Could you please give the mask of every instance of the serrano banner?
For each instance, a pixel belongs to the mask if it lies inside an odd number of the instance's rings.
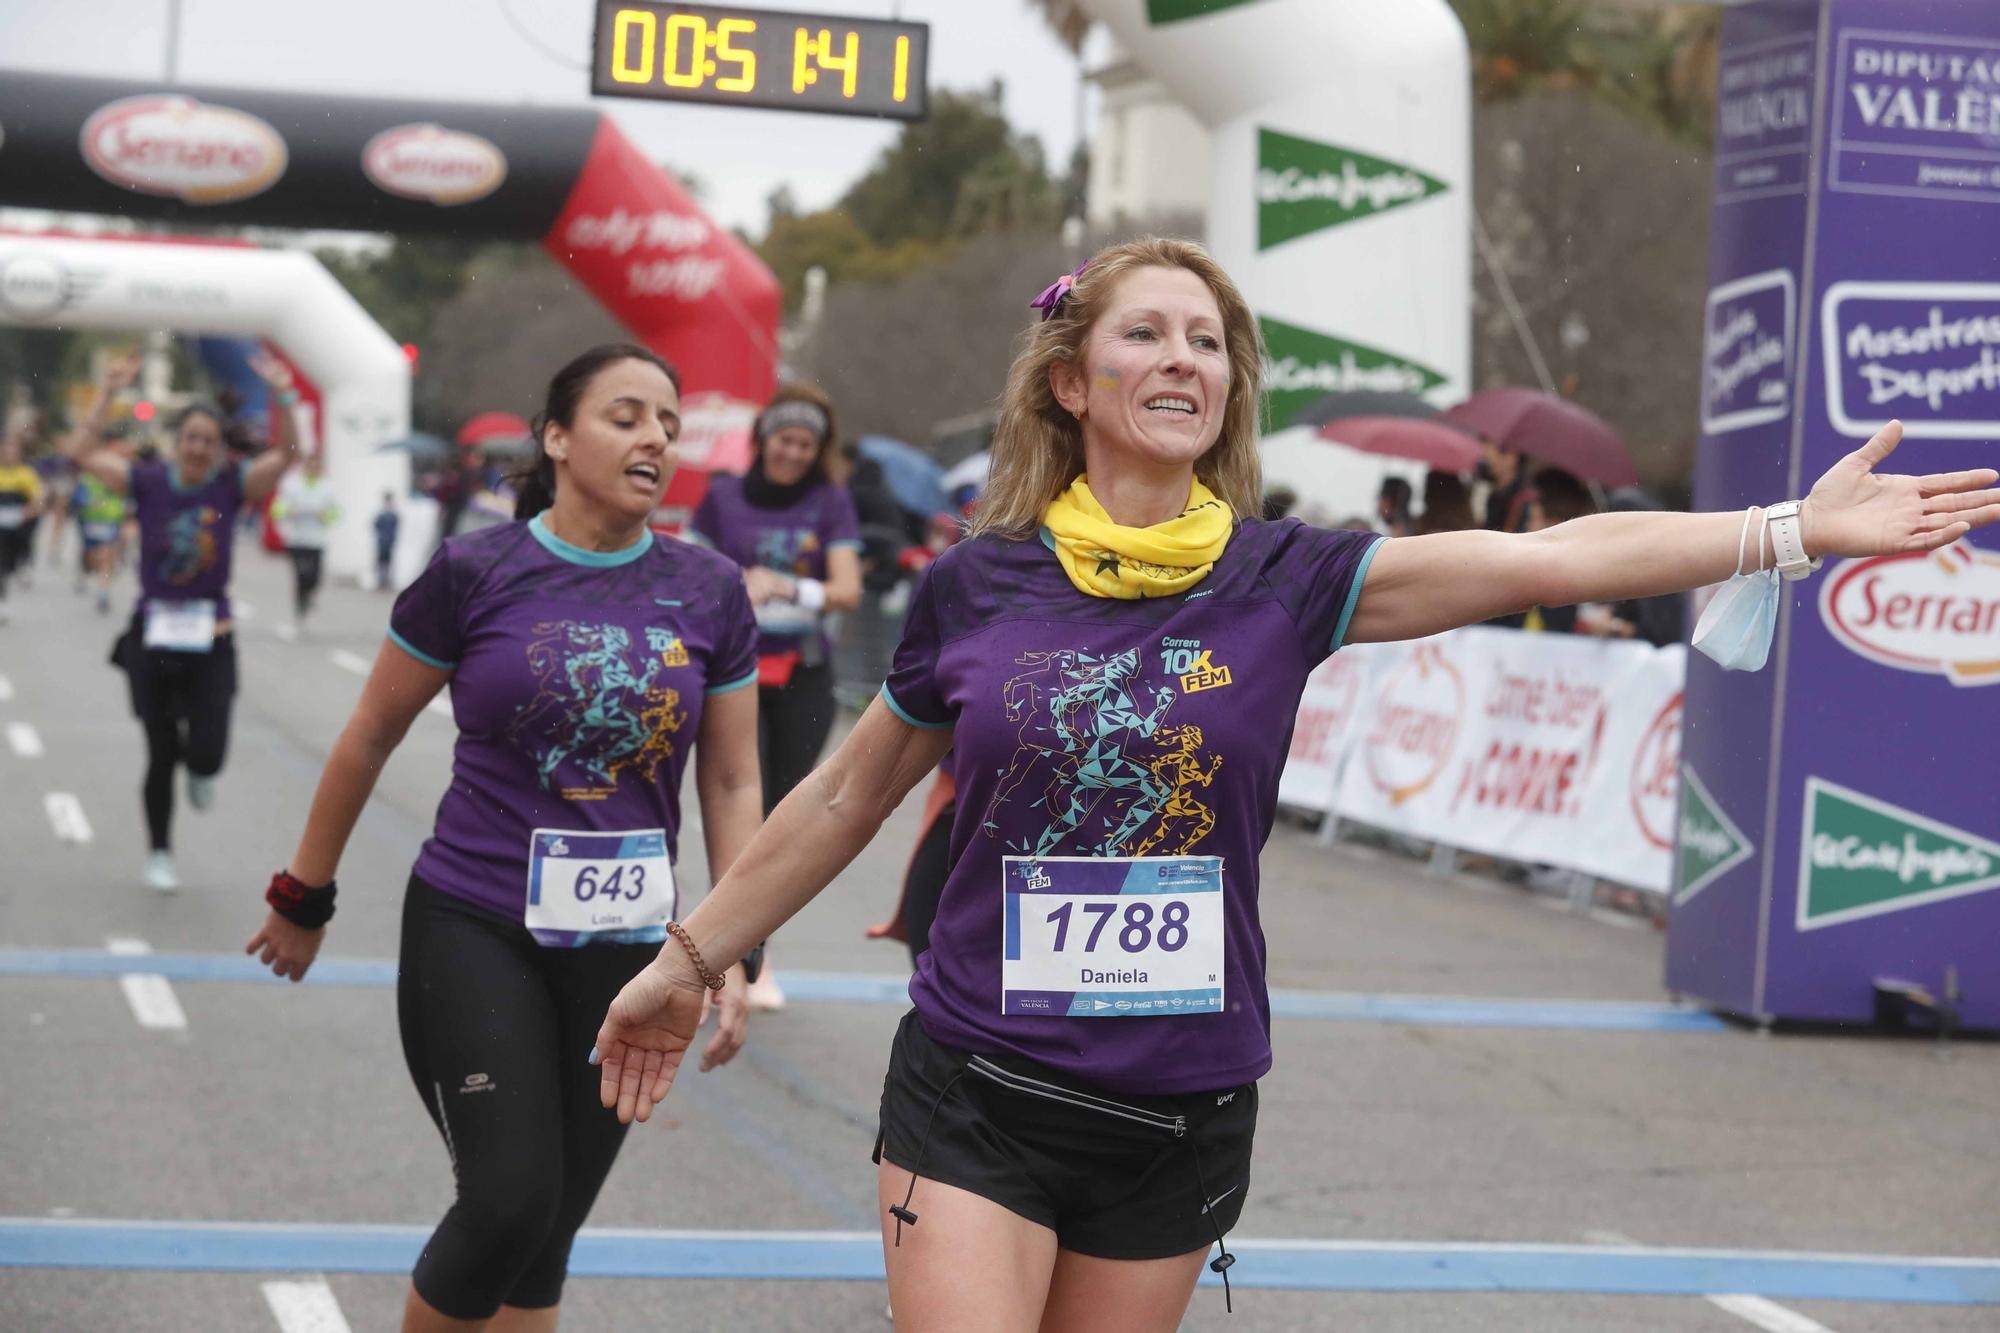
[[[1802,496],[1826,469],[1893,418],[1907,428],[1890,468],[1916,475],[1992,465],[2000,427],[2000,293],[1993,239],[2000,230],[2000,5],[1990,0],[1757,0],[1727,13],[1721,57],[1706,367],[1694,507],[1719,511]],[[1688,665],[1683,809],[1666,970],[1670,988],[1754,1019],[1869,1021],[1878,981],[1963,993],[1962,1021],[2000,1027],[2000,875],[2000,820],[1986,773],[1999,738],[2000,556],[1983,532],[1938,553],[1832,562],[1813,581],[1789,586],[1768,669],[1728,674],[1698,655]]]
[[[775,382],[780,292],[772,274],[742,241],[710,220],[676,180],[644,156],[606,116],[592,110],[307,96],[283,92],[156,86],[11,71],[0,72],[0,205],[216,225],[344,229],[537,241],[641,341],[678,366],[686,389],[682,471],[668,505],[698,500],[707,446],[731,430],[745,429]],[[60,302],[26,310],[17,302],[0,302],[0,320],[62,324]],[[204,331],[197,310],[175,326]]]
[[[1679,780],[1679,737],[1685,648],[1473,627],[1413,643],[1350,646],[1321,666],[1308,681],[1279,798],[1290,804],[1460,848],[1532,863],[1559,865],[1664,894],[1671,880]]]

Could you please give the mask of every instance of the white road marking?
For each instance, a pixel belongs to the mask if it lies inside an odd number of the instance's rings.
[[[44,755],[45,749],[37,731],[32,724],[25,722],[9,722],[6,727],[8,743],[16,755],[25,758],[38,758]]]
[[[10,679],[0,674],[0,702],[8,702],[14,698],[14,689]]]
[[[138,1022],[144,1029],[183,1031],[188,1027],[187,1018],[167,978],[157,974],[133,973],[120,976],[120,986]],[[146,941],[131,937],[109,937],[106,941],[107,951],[118,955],[142,956],[153,952]]]
[[[275,637],[286,642],[295,642],[298,637],[298,632],[295,626],[288,623],[280,622],[273,625],[272,632]]]
[[[352,1333],[325,1279],[315,1274],[303,1280],[266,1282],[262,1284],[263,1293],[283,1333]]]
[[[1581,1233],[1584,1240],[1592,1244],[1628,1248],[1638,1248],[1638,1242],[1626,1235],[1616,1231],[1600,1229],[1586,1229]]]
[[[45,794],[45,809],[56,836],[61,841],[87,844],[93,840],[93,831],[79,800],[74,794],[63,792],[50,792]]]
[[[366,676],[372,671],[372,664],[358,655],[345,650],[333,650],[329,655],[330,659],[337,667],[355,674]],[[450,720],[455,718],[446,696],[440,695],[432,698],[425,706],[426,711]]]
[[[1744,1294],[1709,1295],[1706,1299],[1723,1310],[1737,1316],[1770,1333],[1834,1333],[1828,1327],[1800,1313],[1756,1295]]]

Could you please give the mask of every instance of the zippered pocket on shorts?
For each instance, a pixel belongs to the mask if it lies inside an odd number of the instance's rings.
[[[1169,1133],[1178,1138],[1187,1134],[1186,1116],[1182,1115],[1168,1116],[1142,1108],[1106,1099],[1008,1070],[981,1056],[972,1055],[965,1068],[1004,1088],[1027,1095],[1036,1096],[1106,1115],[1134,1121]]]

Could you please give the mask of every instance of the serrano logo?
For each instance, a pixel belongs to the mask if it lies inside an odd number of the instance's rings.
[[[1630,781],[1630,802],[1636,822],[1647,841],[1663,851],[1674,850],[1674,820],[1679,792],[1680,734],[1684,695],[1677,692],[1654,719],[1635,752]]]
[[[497,147],[485,138],[427,123],[400,125],[373,136],[363,150],[362,167],[369,179],[380,188],[399,197],[427,200],[440,207],[467,204],[492,194],[507,178],[507,159]]]
[[[275,129],[255,115],[177,95],[149,94],[117,100],[99,109],[86,122],[80,135],[82,155],[93,171],[110,182],[148,194],[178,198],[189,204],[212,205],[246,199],[267,190],[281,177],[288,163],[287,145]]]
[[[1839,643],[1869,660],[1898,670],[1944,676],[1956,686],[2000,684],[2000,555],[1960,542],[1930,554],[1878,557],[1841,563],[1823,582],[1819,608],[1823,622]]]
[[[1398,806],[1428,790],[1444,770],[1457,739],[1466,706],[1462,675],[1436,644],[1420,645],[1409,659],[1391,672],[1377,696],[1374,727],[1362,744],[1369,778]]]

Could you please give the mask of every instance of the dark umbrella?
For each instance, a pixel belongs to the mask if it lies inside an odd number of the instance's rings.
[[[1319,426],[1336,419],[1363,417],[1431,418],[1438,414],[1438,409],[1419,396],[1403,392],[1362,390],[1331,393],[1309,403],[1295,414],[1290,424],[1294,426]]]
[[[1460,430],[1437,422],[1407,417],[1363,417],[1336,419],[1320,427],[1317,435],[1328,442],[1379,455],[1415,460],[1452,473],[1472,472],[1481,459],[1480,443]]]
[[[923,518],[950,508],[942,483],[943,471],[935,459],[906,443],[886,437],[869,435],[860,437],[858,445],[861,454],[880,463],[889,489],[903,508]]]
[[[1634,485],[1638,480],[1636,469],[1620,437],[1608,423],[1571,401],[1526,388],[1510,387],[1484,391],[1443,413],[1441,418],[1501,447],[1563,469],[1585,481],[1593,481],[1607,487]]]

